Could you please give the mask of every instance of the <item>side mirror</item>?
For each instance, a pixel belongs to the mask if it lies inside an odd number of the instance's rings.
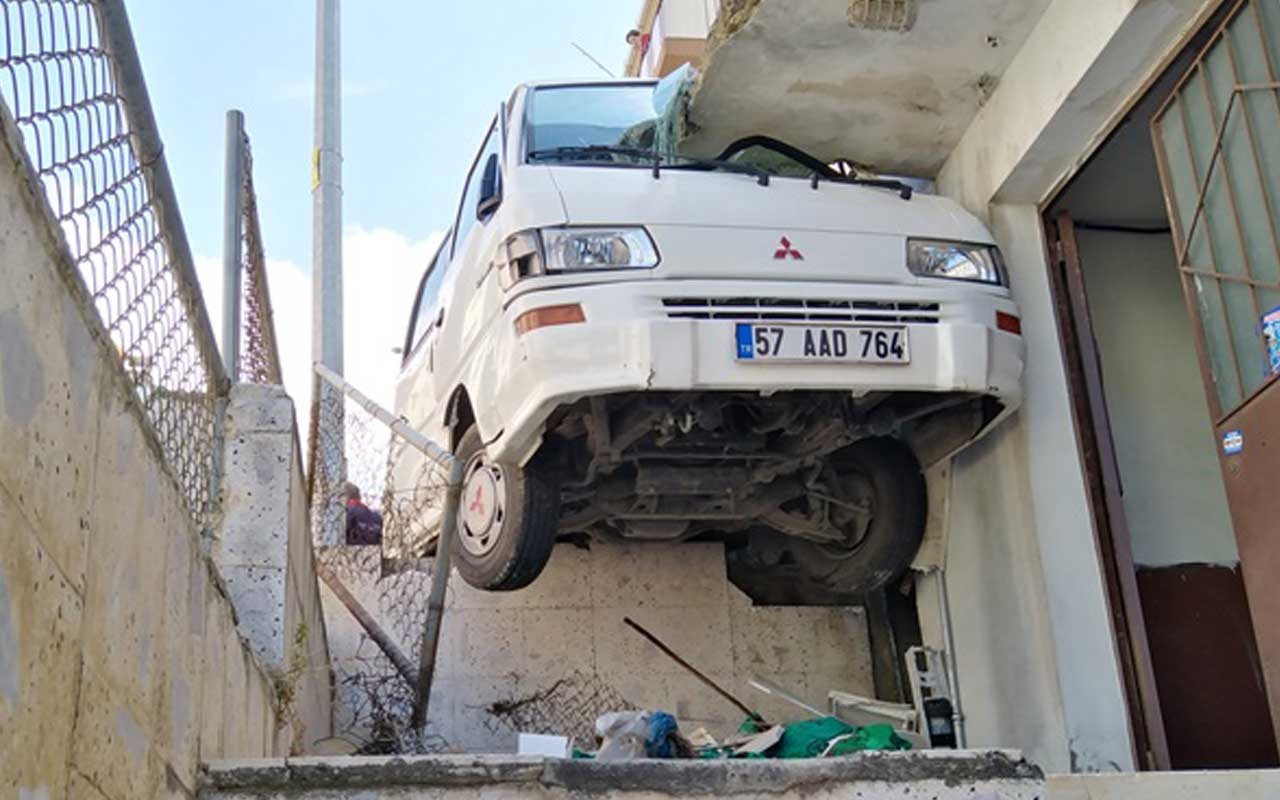
[[[490,155],[485,164],[482,175],[476,211],[477,218],[482,220],[490,214],[502,203],[502,191],[500,183],[499,164],[499,156],[495,153]]]

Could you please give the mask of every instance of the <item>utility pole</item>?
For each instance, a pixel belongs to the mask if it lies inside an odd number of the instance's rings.
[[[340,0],[317,0],[315,118],[315,147],[312,158],[313,230],[313,361],[322,364],[341,376],[343,372],[343,337],[341,133]],[[346,473],[342,394],[313,376],[312,510],[313,537],[318,545],[340,545],[343,510],[337,496]]]

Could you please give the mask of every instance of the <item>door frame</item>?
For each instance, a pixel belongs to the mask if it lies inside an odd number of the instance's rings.
[[[1075,436],[1087,492],[1095,544],[1104,579],[1105,596],[1130,720],[1130,739],[1136,765],[1143,770],[1169,770],[1171,763],[1140,599],[1129,527],[1123,506],[1121,481],[1105,394],[1101,366],[1072,217],[1064,212],[1053,219],[1044,216],[1050,288],[1068,386]]]

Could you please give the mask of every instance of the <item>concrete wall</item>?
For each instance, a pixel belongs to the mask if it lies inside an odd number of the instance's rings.
[[[1074,167],[1084,161],[1133,93],[1150,81],[1210,6],[1202,0],[1102,0],[1084,8],[1071,0],[1053,0],[939,174],[938,187],[989,221],[1010,265],[1015,296],[1021,306],[1027,350],[1026,399],[1023,409],[992,439],[957,460],[950,506],[958,510],[973,497],[988,498],[982,506],[953,513],[950,530],[951,574],[974,590],[952,587],[964,700],[977,737],[970,744],[983,746],[987,735],[1035,736],[1034,742],[1005,738],[1000,743],[1022,745],[1036,762],[1053,770],[1122,770],[1134,767],[1124,697],[1069,406],[1048,281],[1043,225],[1039,210]],[[1012,676],[1016,690],[1011,691],[992,675]],[[1009,641],[1026,642],[1029,650],[1012,652]]]
[[[1045,800],[1206,800],[1268,800],[1280,796],[1280,771],[1274,770],[1244,771],[1144,773],[1124,775],[1052,775],[1047,778]]]
[[[226,413],[222,503],[223,519],[212,547],[213,558],[226,583],[238,616],[240,631],[292,700],[294,749],[305,752],[312,743],[331,734],[331,683],[327,637],[314,565],[309,513],[293,403],[282,387],[246,384],[232,387]]]
[[[818,709],[825,709],[828,690],[874,695],[865,616],[861,608],[756,607],[726,579],[722,544],[645,545],[596,545],[587,550],[560,544],[542,577],[527,589],[511,593],[479,592],[452,575],[440,647],[439,675],[432,693],[429,731],[445,739],[441,745],[458,752],[514,752],[516,731],[574,734],[583,746],[592,747],[591,732],[597,714],[626,707],[668,711],[677,717],[683,731],[704,727],[719,738],[735,730],[745,716],[623,624],[624,616],[634,619],[769,719],[786,720],[806,717],[803,711],[748,687],[753,674],[776,681]],[[321,556],[400,642],[402,650],[414,658],[428,576],[423,572],[377,581],[377,551],[373,548],[344,548]],[[370,666],[362,659],[373,651],[346,610],[326,589],[324,597],[340,692],[347,693],[351,676]],[[488,709],[494,702],[535,698],[522,715],[494,716]],[[338,731],[353,723],[339,716]],[[365,702],[348,694],[349,707]]]
[[[663,36],[684,38],[705,39],[718,13],[718,4],[713,0],[664,0],[660,6],[657,23],[654,30]]]
[[[0,796],[9,799],[191,797],[195,791],[197,759],[263,756],[284,752],[273,706],[274,693],[266,672],[237,636],[233,612],[153,439],[149,438],[121,367],[67,258],[37,186],[30,182],[17,140],[8,125],[0,139]]]
[[[1136,565],[1163,566],[1188,563],[1237,564],[1238,555],[1216,453],[1216,446],[1170,237],[1082,231],[1078,235],[1095,334],[1101,355],[1107,402],[1124,488],[1123,499]]]

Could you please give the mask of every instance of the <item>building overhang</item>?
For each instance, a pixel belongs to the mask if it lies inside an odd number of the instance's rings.
[[[710,38],[709,55],[689,110],[690,146],[711,153],[744,136],[768,134],[829,160],[845,159],[879,172],[934,177],[995,87],[1051,0],[806,0],[744,0],[723,7]]]

